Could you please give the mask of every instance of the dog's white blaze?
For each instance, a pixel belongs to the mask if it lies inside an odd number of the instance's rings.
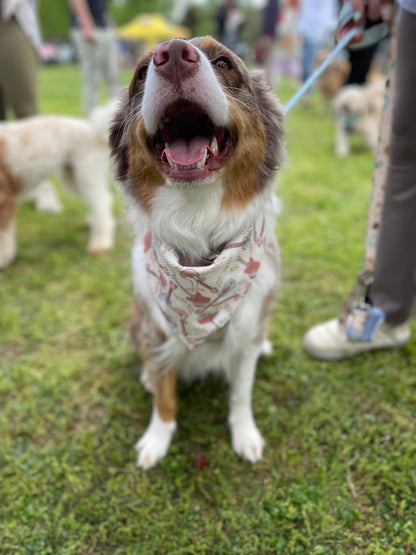
[[[216,126],[224,126],[228,125],[228,104],[226,96],[216,77],[214,70],[204,53],[194,46],[200,57],[200,66],[195,75],[181,82],[182,98],[194,102],[197,97],[199,107],[205,110]],[[146,81],[146,85],[142,105],[142,113],[147,133],[151,135],[156,133],[162,117],[165,110],[172,100],[170,88],[165,79],[158,75],[152,60],[149,66]]]

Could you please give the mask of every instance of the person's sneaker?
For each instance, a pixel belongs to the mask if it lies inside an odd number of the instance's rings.
[[[384,322],[375,333],[371,341],[367,342],[356,342],[350,341],[344,330],[339,325],[338,319],[333,319],[312,327],[305,335],[303,339],[303,344],[306,351],[315,358],[322,360],[330,360],[334,361],[355,356],[361,353],[372,350],[398,347],[404,345],[410,337],[411,333],[410,326],[406,323],[396,326],[392,326]]]

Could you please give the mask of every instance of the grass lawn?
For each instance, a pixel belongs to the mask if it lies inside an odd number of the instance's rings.
[[[283,287],[271,321],[270,334],[276,348],[273,355],[259,363],[254,392],[254,407],[257,423],[267,441],[264,459],[254,467],[232,453],[227,422],[227,391],[224,384],[211,380],[179,390],[179,427],[168,456],[157,468],[146,473],[136,470],[133,445],[145,429],[151,412],[151,398],[138,383],[139,365],[128,336],[131,305],[129,248],[131,235],[119,198],[116,202],[118,225],[116,248],[109,254],[93,257],[84,253],[88,237],[84,208],[79,200],[60,190],[65,209],[59,217],[37,213],[30,204],[20,206],[18,216],[19,254],[14,264],[0,274],[0,553],[9,554],[341,554],[416,554],[416,344],[412,339],[404,349],[365,355],[340,363],[315,362],[302,351],[301,338],[309,326],[336,315],[361,265],[373,159],[356,137],[353,156],[340,161],[333,156],[333,132],[329,115],[321,115],[317,98],[312,108],[296,107],[287,118],[288,162],[276,186],[283,206],[276,231],[283,251]],[[80,115],[79,76],[76,68],[44,67],[41,71],[41,111]],[[294,90],[287,82],[279,92],[285,102]]]

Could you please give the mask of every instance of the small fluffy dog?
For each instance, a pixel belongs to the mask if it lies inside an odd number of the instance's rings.
[[[109,186],[109,164],[108,127],[115,108],[115,102],[94,110],[89,119],[60,116],[36,116],[21,120],[0,124],[0,269],[9,265],[15,257],[17,249],[15,233],[15,212],[18,199],[37,189],[40,194],[49,197],[42,200],[50,206],[50,201],[53,191],[44,180],[53,174],[58,174],[62,181],[81,196],[89,210],[90,236],[87,250],[91,253],[97,253],[108,250],[113,246],[114,236],[114,222],[111,205],[112,201]]]
[[[349,155],[351,150],[349,134],[353,133],[357,133],[363,136],[366,146],[375,153],[378,139],[380,117],[383,106],[384,92],[385,88],[384,83],[382,80],[366,85],[348,85],[342,88],[333,100],[332,106],[334,118],[335,136],[335,154],[339,157],[344,157]]]
[[[139,468],[151,468],[167,453],[176,425],[175,389],[177,377],[188,379],[203,377],[208,371],[218,371],[230,384],[229,421],[234,451],[252,463],[261,459],[264,442],[253,418],[251,402],[257,359],[267,345],[266,330],[268,313],[279,282],[279,252],[274,230],[276,205],[273,187],[276,172],[284,157],[282,110],[260,73],[249,73],[241,59],[209,36],[188,41],[176,39],[163,43],[140,59],[129,88],[123,96],[111,130],[110,141],[115,159],[115,173],[126,194],[135,235],[132,257],[134,290],[137,307],[133,332],[143,362],[142,381],[154,395],[153,410],[149,427],[136,445]]]

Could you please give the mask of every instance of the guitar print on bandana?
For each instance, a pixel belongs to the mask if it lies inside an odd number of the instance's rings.
[[[175,249],[153,238],[150,231],[145,238],[146,269],[156,301],[168,324],[177,336],[191,349],[201,344],[213,334],[225,326],[251,286],[260,267],[261,253],[265,246],[264,228],[265,220],[263,216],[232,242],[227,244],[208,266],[188,267],[180,265],[178,254]]]

